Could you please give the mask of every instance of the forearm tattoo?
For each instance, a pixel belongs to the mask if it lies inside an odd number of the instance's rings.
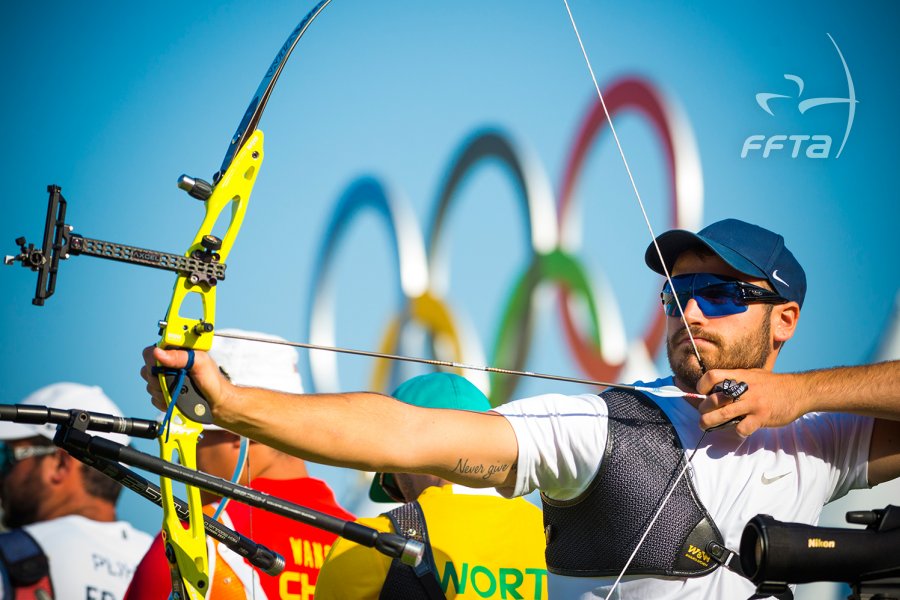
[[[460,458],[452,471],[462,474],[467,474],[480,475],[482,479],[487,480],[498,474],[504,473],[516,469],[515,465],[505,464],[490,464],[486,466],[483,464],[470,464],[468,458]]]

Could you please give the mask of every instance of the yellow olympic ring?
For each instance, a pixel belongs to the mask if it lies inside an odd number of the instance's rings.
[[[449,346],[451,360],[455,362],[463,362],[468,354],[464,353],[462,340],[450,310],[444,301],[430,293],[427,292],[410,300],[407,314],[395,317],[389,322],[378,351],[384,354],[394,353],[401,345],[399,339],[403,329],[407,324],[412,323],[423,325],[426,331],[436,338],[434,346],[440,348]],[[391,376],[396,365],[386,358],[375,359],[375,363],[369,389],[387,393],[401,383]],[[458,374],[471,378],[472,374],[463,372],[459,369],[454,369]],[[485,381],[480,382],[483,388]]]

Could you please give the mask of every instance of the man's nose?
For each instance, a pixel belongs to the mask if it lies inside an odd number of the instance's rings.
[[[706,318],[695,298],[690,298],[683,306],[685,319],[690,323],[705,320]]]

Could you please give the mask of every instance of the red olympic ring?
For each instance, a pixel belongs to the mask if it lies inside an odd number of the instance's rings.
[[[699,225],[702,206],[702,180],[696,146],[686,120],[675,106],[664,98],[648,82],[635,78],[628,78],[616,82],[603,94],[611,118],[621,111],[635,110],[647,118],[661,141],[667,164],[670,183],[670,227],[692,229]],[[565,247],[564,238],[567,229],[567,217],[573,202],[573,191],[580,175],[587,153],[604,127],[608,125],[603,105],[597,100],[582,124],[566,166],[559,194],[558,215],[560,245]],[[579,334],[569,309],[569,291],[563,286],[561,290],[559,306],[566,336],[580,367],[588,377],[604,381],[616,380],[625,362],[611,363],[603,356],[598,340],[586,339]],[[644,330],[642,341],[648,356],[653,356],[661,344],[665,331],[665,319],[654,296],[648,325]]]

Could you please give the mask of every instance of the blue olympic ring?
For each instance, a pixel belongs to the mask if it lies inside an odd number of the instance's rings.
[[[335,345],[335,330],[333,282],[328,273],[337,247],[355,216],[367,211],[373,211],[388,228],[396,258],[397,283],[396,288],[401,307],[409,298],[420,296],[427,288],[428,273],[425,258],[424,245],[411,207],[397,194],[387,189],[377,180],[371,177],[364,177],[351,184],[338,201],[318,253],[312,278],[307,312],[308,338],[311,343],[328,346]],[[340,390],[336,357],[332,352],[305,352],[310,375],[312,391],[336,391]]]

